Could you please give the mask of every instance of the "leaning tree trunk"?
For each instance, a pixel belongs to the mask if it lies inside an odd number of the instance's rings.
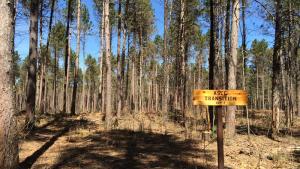
[[[10,5],[14,2],[11,0],[0,0],[0,13],[1,17],[0,22],[0,39],[1,43],[0,48],[0,89],[0,127],[0,168],[7,169],[16,169],[18,165],[18,147],[16,119],[15,115],[16,113],[15,100],[15,96],[13,90],[13,76],[12,72],[13,48],[12,44],[13,36],[13,6]]]
[[[272,89],[272,135],[273,139],[278,134],[279,130],[279,125],[280,97],[280,75],[281,67],[280,60],[281,40],[281,8],[282,8],[281,4],[281,0],[276,0],[275,3],[276,16],[275,21],[275,39],[273,55],[273,62]]]
[[[39,0],[32,0],[30,6],[30,36],[29,57],[29,64],[28,73],[27,94],[26,105],[27,123],[27,127],[28,129],[33,127],[34,125],[35,118],[34,111],[35,113],[35,108],[36,96],[35,98],[36,90],[36,79],[37,59],[37,53],[38,33],[38,25],[39,5]]]

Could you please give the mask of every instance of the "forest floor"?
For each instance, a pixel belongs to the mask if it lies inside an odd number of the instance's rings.
[[[26,169],[30,168],[39,169],[47,168],[56,169],[77,169],[81,168],[86,169],[144,169],[148,168],[165,169],[184,169],[217,168],[217,147],[216,140],[204,141],[201,139],[202,133],[198,128],[189,130],[188,139],[185,130],[182,126],[177,123],[171,122],[162,123],[162,118],[155,114],[139,114],[134,116],[128,115],[118,122],[118,128],[108,131],[105,130],[104,124],[101,113],[88,113],[76,116],[44,115],[38,118],[37,127],[33,132],[22,137],[20,141],[20,169]],[[295,123],[292,129],[288,132],[282,134],[276,142],[267,136],[268,132],[269,112],[252,112],[251,119],[251,134],[249,138],[247,134],[246,120],[241,114],[237,114],[237,134],[234,139],[224,139],[225,163],[226,168],[234,168],[238,169],[247,168],[282,168],[286,169],[291,168],[295,169],[300,168],[300,118],[295,119]]]

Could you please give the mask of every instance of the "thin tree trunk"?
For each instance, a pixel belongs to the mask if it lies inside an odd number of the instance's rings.
[[[255,108],[258,109],[259,109],[259,72],[258,63],[258,59],[256,55],[256,62],[255,60],[256,64],[256,88],[255,103]]]
[[[54,94],[53,101],[54,113],[57,113],[57,69],[58,65],[56,64],[58,63],[57,50],[55,46],[54,49],[54,77],[53,90]]]
[[[143,47],[144,49],[143,45],[142,28],[140,25],[139,32],[139,41],[140,45],[139,62],[139,98],[138,96],[139,100],[139,112],[143,112],[143,98],[144,100],[143,93],[143,84],[142,80],[143,72]]]
[[[180,105],[183,116],[184,118],[185,116],[185,105],[186,107],[185,100],[185,89],[186,85],[185,76],[186,67],[185,62],[185,25],[185,14],[186,4],[185,0],[181,0],[180,2],[181,6],[180,13],[180,44],[179,48],[180,58],[180,87],[179,85],[180,91]]]
[[[1,15],[0,24],[0,39],[1,43],[0,48],[0,89],[1,87],[0,94],[0,131],[0,168],[6,169],[16,169],[18,166],[18,143],[16,118],[15,95],[13,91],[13,76],[12,72],[13,64],[12,66],[13,54],[13,47],[12,43],[13,39],[13,21],[14,23],[13,9],[10,5],[14,3],[12,0],[0,0],[0,11]]]
[[[103,71],[104,67],[103,66],[103,55],[104,37],[104,28],[105,24],[104,17],[104,0],[102,3],[103,8],[102,12],[101,25],[101,29],[100,43],[99,56],[98,60],[99,62],[99,78],[98,99],[99,97],[98,104],[99,108],[101,111],[102,112],[104,111],[103,106],[104,99],[103,98],[104,94],[103,93]]]
[[[242,75],[243,81],[242,86],[245,91],[246,89],[246,75],[247,63],[246,65],[247,61],[247,56],[246,39],[246,22],[245,18],[246,2],[248,0],[242,0],[242,54],[243,66]]]
[[[91,108],[90,104],[91,96],[91,82],[87,82],[88,87],[87,96],[87,101],[86,106],[87,104],[86,109],[89,114],[91,111],[90,107]]]
[[[135,51],[136,47],[136,34],[134,30],[133,35],[133,46],[134,52],[131,57],[131,68],[132,66],[131,71],[131,94],[130,98],[131,106],[131,111],[132,109],[135,113],[136,111],[136,104],[135,87],[135,63],[136,49]]]
[[[156,69],[158,69],[158,65],[156,63],[155,70],[155,78],[156,76],[155,81],[155,111],[158,112],[158,99],[159,93],[157,79],[158,74],[158,70]]]
[[[39,87],[38,98],[38,102],[37,106],[39,111],[41,110],[40,108],[41,104],[42,94],[43,83],[44,75],[44,59],[42,57],[42,41],[43,37],[42,39],[43,31],[43,0],[41,0],[40,3],[40,14],[39,21],[40,26],[39,29],[40,27],[39,33],[40,31],[39,42],[40,42],[39,47],[39,63],[41,64],[40,69]]]
[[[225,84],[226,84],[225,88],[228,89],[228,78],[229,66],[230,50],[230,43],[229,39],[230,35],[230,7],[231,1],[229,0],[227,0],[226,9],[225,27]]]
[[[122,104],[122,87],[121,70],[121,22],[122,18],[121,13],[121,9],[122,3],[121,5],[121,0],[119,0],[118,3],[118,30],[117,47],[117,63],[118,63],[117,67],[117,71],[118,87],[117,107],[117,117],[119,118],[121,114]],[[122,40],[125,41],[125,39]]]
[[[265,110],[265,83],[264,76],[263,74],[261,79],[262,83],[262,109]]]
[[[71,53],[71,40],[72,42],[71,36],[72,38],[71,34],[71,31],[70,31],[68,39],[68,56],[67,60],[68,58],[67,64],[68,62],[67,68],[66,83],[66,105],[65,107],[66,111],[65,111],[66,113],[70,111],[69,102],[69,85],[70,69]]]
[[[164,88],[164,95],[162,99],[163,105],[163,111],[165,115],[166,116],[168,112],[168,108],[169,92],[169,75],[168,64],[169,66],[168,59],[168,52],[167,48],[168,36],[168,0],[164,0],[164,45],[163,49],[164,61],[164,81],[165,85]]]

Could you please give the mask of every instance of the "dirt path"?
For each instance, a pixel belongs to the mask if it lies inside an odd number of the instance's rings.
[[[165,169],[170,168],[175,169],[216,168],[216,142],[201,142],[198,138],[190,139],[184,139],[182,132],[184,129],[171,123],[167,125],[168,130],[173,132],[165,133],[160,127],[146,120],[142,123],[136,116],[134,121],[120,121],[119,128],[108,132],[104,131],[100,113],[96,114],[89,114],[73,117],[53,117],[48,121],[41,122],[38,129],[31,135],[23,140],[20,145],[20,165],[22,169],[32,168],[37,169],[49,168],[54,169],[75,169],[79,168],[90,169],[143,169],[148,168]],[[225,167],[230,168],[296,168],[300,166],[299,156],[290,155],[286,153],[289,147],[300,145],[299,136],[291,138],[283,138],[281,142],[277,142],[270,139],[263,135],[251,136],[249,141],[247,136],[242,133],[229,142],[225,140]]]

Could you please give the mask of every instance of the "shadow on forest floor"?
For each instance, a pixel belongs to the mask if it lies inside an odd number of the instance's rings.
[[[195,144],[191,141],[181,141],[175,136],[151,133],[140,132],[136,132],[128,130],[114,130],[109,132],[98,132],[83,138],[76,139],[76,142],[86,142],[86,144],[66,149],[62,152],[59,159],[53,168],[57,169],[62,168],[96,168],[119,169],[130,169],[159,168],[174,168],[178,169],[183,168],[187,169],[202,168],[216,168],[216,166],[206,165],[203,166],[199,164],[199,160],[203,163],[204,160],[210,161],[214,161],[213,152],[209,151],[204,152],[204,150],[196,148]]]
[[[57,118],[59,117],[55,117],[55,118],[44,125],[41,126],[36,128],[28,134],[25,138],[26,141],[34,141],[45,142],[44,144],[31,155],[29,156],[21,162],[20,161],[19,168],[22,169],[27,169],[31,168],[33,164],[37,161],[39,157],[43,155],[58,139],[59,138],[65,135],[71,129],[75,127],[77,128],[80,127],[86,127],[86,126],[91,124],[91,122],[82,119],[78,120],[76,120],[64,119],[63,117]],[[50,126],[52,127],[52,129],[46,128]]]
[[[44,167],[56,169],[65,168],[72,169],[79,168],[92,169],[96,168],[115,169],[126,169],[163,168],[186,169],[217,168],[217,166],[213,165],[216,160],[214,156],[215,152],[211,150],[203,150],[193,140],[183,140],[176,136],[172,135],[168,135],[149,132],[139,132],[128,130],[97,131],[95,128],[98,124],[85,119],[67,118],[56,118],[37,128],[26,137],[24,141],[35,141],[39,142],[41,146],[31,154],[24,159],[19,165],[19,169],[40,168]],[[41,164],[37,162],[44,154],[47,157],[48,150],[56,144],[62,144],[57,140],[62,137],[67,137],[69,143],[59,150],[59,154],[57,159],[53,159],[51,163],[45,163]],[[71,132],[77,129],[87,129],[87,135],[82,135]],[[89,132],[91,128],[94,132]]]

